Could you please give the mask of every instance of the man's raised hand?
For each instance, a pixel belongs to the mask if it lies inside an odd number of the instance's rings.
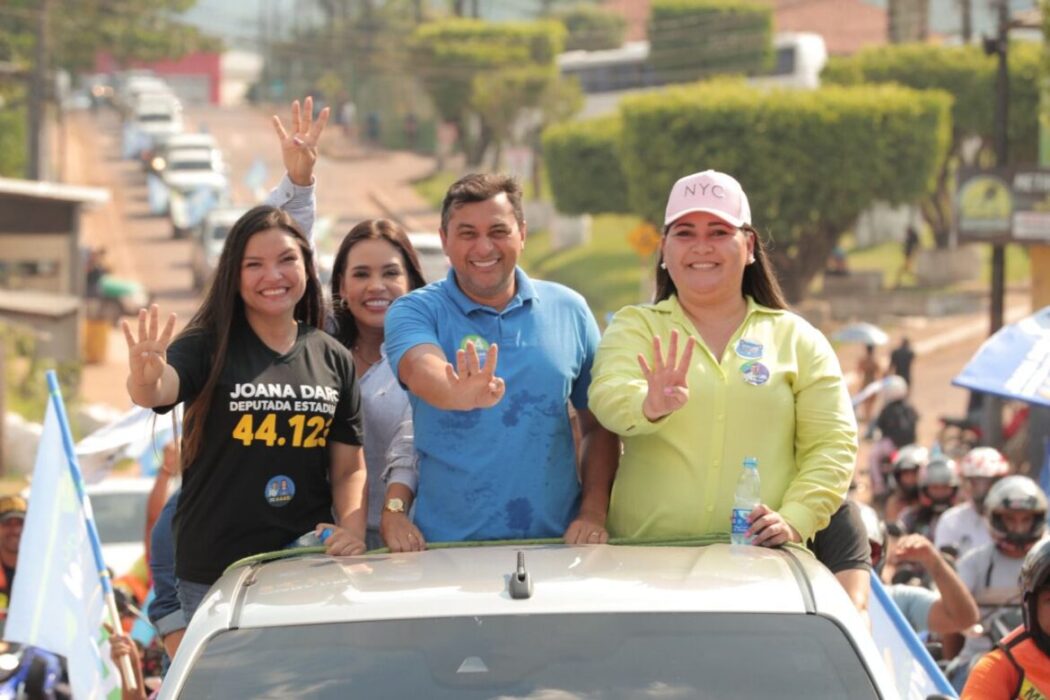
[[[502,398],[505,392],[505,381],[495,375],[498,359],[498,346],[494,344],[490,345],[487,351],[484,366],[482,366],[474,342],[467,342],[466,349],[457,350],[455,368],[450,362],[446,366],[447,377],[454,393],[461,401],[461,410],[472,410],[476,408],[488,408],[497,404]]]

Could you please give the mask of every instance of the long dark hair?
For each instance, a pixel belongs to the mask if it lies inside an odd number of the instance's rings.
[[[202,304],[181,335],[199,333],[214,340],[214,355],[211,359],[209,374],[199,394],[186,408],[184,423],[185,427],[182,454],[182,466],[190,464],[199,453],[203,432],[216,386],[224,368],[233,327],[246,323],[244,304],[239,291],[242,264],[248,240],[257,233],[272,229],[278,229],[293,237],[298,244],[303,258],[306,276],[306,290],[294,309],[294,318],[301,323],[320,328],[323,322],[323,298],[310,242],[293,219],[284,211],[268,206],[257,206],[240,217],[230,229],[217,265],[214,278]]]
[[[399,250],[409,283],[409,290],[418,289],[426,284],[417,254],[402,226],[391,220],[382,218],[362,221],[353,227],[345,236],[336,255],[331,276],[331,296],[333,303],[333,316],[336,324],[334,335],[344,346],[351,347],[356,341],[359,332],[356,321],[344,305],[341,296],[341,284],[346,271],[350,251],[357,243],[367,240],[381,240],[389,243]]]
[[[754,228],[747,225],[740,227],[740,231],[751,234],[754,241],[754,262],[745,266],[741,290],[743,295],[753,297],[757,303],[769,308],[778,309],[789,309],[788,305],[767,255],[761,234]],[[656,286],[654,302],[659,302],[677,294],[677,289],[668,272],[663,266],[663,254],[662,249],[657,261],[655,274]],[[664,237],[669,231],[671,226],[664,226]]]

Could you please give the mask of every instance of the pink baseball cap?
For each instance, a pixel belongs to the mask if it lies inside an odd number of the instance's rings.
[[[748,199],[739,182],[729,175],[713,170],[706,170],[679,179],[672,188],[667,204],[664,225],[669,225],[682,216],[694,212],[706,212],[716,216],[735,227],[739,227],[751,224],[751,214]]]

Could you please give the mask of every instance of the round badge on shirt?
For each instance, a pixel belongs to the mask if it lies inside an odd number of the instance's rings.
[[[471,334],[463,337],[460,342],[459,347],[460,350],[466,351],[468,342],[472,342],[478,355],[480,363],[484,365],[490,344],[487,340],[480,336],[475,334]]]
[[[738,356],[745,359],[758,359],[762,357],[763,351],[763,347],[761,343],[755,341],[744,339],[739,339],[735,347],[735,351]]]
[[[277,475],[269,480],[266,485],[264,494],[267,501],[272,507],[282,507],[288,504],[293,498],[295,494],[295,485],[293,480],[289,477],[285,475]]]
[[[741,365],[740,370],[744,378],[748,383],[756,386],[764,384],[769,380],[770,372],[768,368],[760,362],[754,361],[749,361]]]

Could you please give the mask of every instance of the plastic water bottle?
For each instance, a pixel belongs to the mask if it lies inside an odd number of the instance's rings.
[[[323,546],[332,533],[331,528],[325,528],[319,536],[315,531],[310,531],[301,536],[285,547],[287,549]]]
[[[749,517],[753,508],[760,503],[760,481],[757,458],[747,456],[743,461],[741,472],[736,487],[734,504],[731,517],[731,542],[735,545],[748,544],[747,532],[750,526]]]

